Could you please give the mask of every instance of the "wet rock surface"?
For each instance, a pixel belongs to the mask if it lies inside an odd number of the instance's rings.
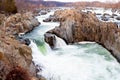
[[[106,21],[110,20],[109,19],[108,17],[103,16],[102,15],[101,20]]]
[[[47,33],[43,36],[45,36],[45,41],[48,42],[52,49],[53,48],[54,48],[56,41],[55,35],[53,34]]]
[[[55,12],[55,16],[56,14],[59,18],[64,19],[64,21],[60,21],[60,26],[55,28],[54,29],[47,32],[48,35],[48,33],[57,35],[57,36],[62,38],[64,40],[69,44],[69,43],[73,43],[83,41],[94,41],[102,45],[111,52],[111,54],[115,56],[118,61],[120,62],[120,48],[119,50],[120,46],[120,31],[116,24],[115,24],[111,22],[105,22],[99,21],[95,15],[96,14],[81,12],[78,10],[61,10],[63,11],[59,11]],[[62,15],[59,15],[60,14]]]
[[[120,16],[119,16],[115,19],[120,20]]]

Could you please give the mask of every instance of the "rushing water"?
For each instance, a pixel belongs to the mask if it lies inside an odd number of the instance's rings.
[[[68,45],[64,42],[66,41],[64,41],[60,38],[56,36],[55,35],[56,41],[55,48],[67,47],[65,46]]]
[[[107,9],[103,8],[98,8],[94,7],[90,8],[92,7],[88,8],[87,8],[81,11],[85,12],[89,11],[96,14],[96,16],[100,21],[107,22],[113,22],[117,24],[118,26],[119,29],[120,27],[120,20],[115,19],[120,16],[119,8],[118,10],[114,10],[111,8]],[[106,18],[106,21],[102,20],[103,16],[105,20]],[[117,16],[112,16],[115,15]]]
[[[38,18],[38,19],[41,23],[41,25],[35,29],[30,33],[29,33],[24,36],[25,38],[29,38],[31,39],[31,43],[30,46],[32,50],[33,54],[33,60],[37,66],[41,68],[41,70],[38,74],[38,75],[42,75],[44,77],[48,80],[120,80],[120,65],[110,53],[105,49],[101,46],[96,43],[91,43],[81,42],[76,44],[70,45],[66,45],[66,43],[61,39],[56,36],[57,43],[56,44],[56,48],[58,49],[52,50],[51,49],[47,43],[45,43],[44,38],[44,33],[49,30],[54,28],[54,27],[59,25],[59,23],[47,22],[49,23],[42,22],[42,20],[48,17],[55,12],[50,12],[49,14],[36,17]]]

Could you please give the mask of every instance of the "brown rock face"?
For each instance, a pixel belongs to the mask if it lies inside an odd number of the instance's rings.
[[[13,35],[18,35],[20,33],[25,33],[32,30],[32,29],[40,24],[37,20],[37,19],[34,18],[32,13],[30,12],[29,12],[22,14],[18,13],[14,15],[8,17],[5,22],[5,26],[4,26],[6,31],[8,35],[12,34]]]
[[[27,77],[33,76],[34,73],[30,72],[32,74],[28,74],[28,72],[29,72],[31,68],[29,67],[33,64],[32,61],[32,56],[31,54],[32,52],[30,48],[23,44],[21,44],[17,41],[13,39],[7,37],[5,38],[1,38],[0,36],[0,79],[4,80],[8,77],[6,77],[9,73],[10,75],[10,72],[15,70],[16,68],[20,68],[22,71],[22,69],[27,71],[23,71],[27,73],[25,74],[30,75]],[[9,80],[11,79],[6,79]],[[19,74],[19,71],[18,72]]]
[[[29,40],[26,40],[27,42],[28,43],[22,44],[20,42],[16,40],[14,35],[18,35],[20,33],[25,33],[31,30],[35,27],[39,25],[39,22],[34,18],[32,13],[29,12],[27,13],[22,14],[18,13],[17,14],[7,17],[9,18],[5,17],[4,16],[4,21],[1,22],[5,22],[0,25],[1,30],[0,28],[0,80],[37,80],[36,75],[36,70],[35,66],[32,61],[32,52],[30,48],[31,47],[26,46],[25,44],[29,44],[30,43]]]
[[[119,62],[120,60],[120,31],[118,27],[117,29],[117,25],[110,22],[107,23],[99,21],[94,14],[81,12],[76,10],[64,10],[62,11],[57,11],[55,14],[59,17],[64,19],[64,21],[61,21],[60,26],[55,28],[55,29],[52,30],[47,32],[47,33],[51,33],[56,35],[60,37],[66,41],[68,43],[73,43],[83,41],[94,41],[100,44],[101,44],[110,51],[111,51],[114,56],[118,59]],[[62,15],[59,15],[60,14]]]
[[[47,34],[46,32],[45,36],[45,38],[46,36],[45,41],[48,42],[52,49],[53,47],[54,49],[54,47],[56,43],[56,39],[54,34],[49,34],[51,33]]]

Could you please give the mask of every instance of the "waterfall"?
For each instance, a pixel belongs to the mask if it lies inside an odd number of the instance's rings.
[[[101,48],[98,47],[100,47],[99,45],[94,43],[93,45],[92,43],[85,45],[87,44],[77,45],[67,45],[66,48],[59,49],[56,51],[49,51],[50,54],[44,55],[42,55],[42,54],[38,48],[36,44],[37,43],[31,42],[30,47],[32,48],[33,54],[33,60],[35,63],[35,65],[40,66],[38,67],[42,70],[39,72],[38,71],[38,75],[41,75],[47,79],[45,80],[120,80],[119,76],[120,76],[119,72],[120,70],[120,66],[110,54],[110,53],[105,50]],[[98,52],[102,50],[105,53],[106,57],[101,55],[103,54],[101,53],[97,54],[96,50],[96,48]],[[90,52],[87,51],[92,51],[92,53]]]
[[[45,48],[47,49],[47,53],[51,52],[52,51],[50,46],[48,45],[50,44],[45,43]]]
[[[34,60],[35,65],[39,67],[40,68],[40,72],[36,73],[46,78],[46,80],[120,80],[120,65],[108,51],[101,46],[96,43],[84,42],[78,44],[68,45],[60,38],[56,36],[56,43],[55,47],[59,49],[51,50],[51,49],[49,45],[44,41],[43,37],[45,32],[54,28],[58,23],[57,24],[52,22],[52,23],[47,23],[43,22],[39,27],[35,29],[30,33],[29,33],[24,37],[32,39],[31,40],[31,42],[30,46],[32,50],[33,62]],[[48,15],[41,16],[37,17],[40,18],[39,21],[42,21],[43,19],[48,17]],[[34,41],[32,41],[32,40],[36,40]],[[50,25],[52,24],[52,26]]]
[[[31,40],[30,39],[31,43],[29,46],[31,47],[33,55],[38,55],[36,56],[42,57],[43,56],[41,52],[40,50],[39,52],[39,49],[36,44],[36,43]],[[34,59],[34,58],[33,57],[33,59]]]
[[[55,35],[56,41],[55,48],[59,48],[64,47],[67,45],[64,40],[56,36]]]

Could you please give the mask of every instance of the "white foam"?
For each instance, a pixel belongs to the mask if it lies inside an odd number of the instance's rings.
[[[56,41],[55,49],[56,48],[60,48],[68,46],[67,45],[65,42],[65,41],[60,38],[56,36],[55,35]]]
[[[44,76],[47,80],[120,80],[120,64],[118,64],[116,60],[109,54],[108,53],[101,50],[103,54],[97,54],[99,53],[99,47],[101,47],[90,42],[88,43],[92,45],[91,47],[87,46],[85,47],[80,45],[80,44],[85,45],[89,42],[82,42],[78,45],[67,45],[64,47],[60,48],[57,50],[51,50],[47,43],[46,45],[47,53],[48,54],[44,56],[40,51],[35,43],[31,41],[30,47],[32,48],[32,53],[33,51],[32,57],[33,55],[33,60],[35,63],[35,65],[39,65],[42,70],[42,71],[37,74]],[[36,29],[34,32],[34,36],[36,35],[40,36],[40,35],[44,36],[43,35],[46,31],[50,29],[49,26],[52,26],[48,23],[43,23],[41,24],[43,27],[39,27],[37,31]],[[105,54],[108,54],[107,56],[108,58],[108,56],[112,58],[112,60],[107,60]],[[60,42],[62,41],[58,40],[58,44],[62,43]],[[44,26],[46,28],[43,28]],[[96,52],[93,51],[96,50]],[[40,31],[42,32],[39,32]]]
[[[84,41],[80,41],[82,42],[78,42],[78,44],[86,44],[90,43],[94,43],[96,42]]]
[[[85,51],[85,49],[76,49],[78,48],[73,46],[71,47],[75,47],[71,49],[69,46],[67,50],[60,50],[62,51],[61,55],[56,55],[60,52],[59,51],[55,54],[49,54],[41,58],[41,57],[36,55],[36,57],[34,57],[36,59],[35,62],[37,65],[42,65],[42,72],[39,72],[39,74],[43,76],[49,80],[120,80],[120,66],[115,60],[111,61],[109,61],[105,60],[105,58],[97,54],[87,54]],[[34,49],[35,53],[37,52]],[[34,54],[32,55],[34,56]]]

